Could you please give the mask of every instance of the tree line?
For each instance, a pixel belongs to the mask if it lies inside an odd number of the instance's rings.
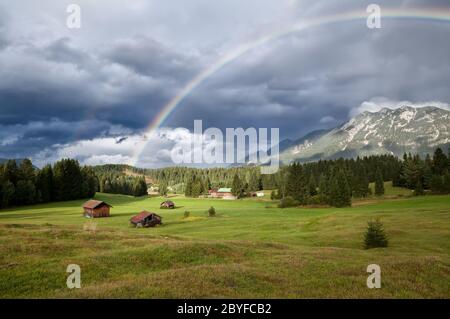
[[[99,181],[99,191],[104,193],[119,194],[135,196],[142,196],[147,195],[147,184],[144,175],[138,176],[125,175],[126,170],[131,172],[131,166],[125,165],[108,164],[108,165],[93,166],[92,168]]]
[[[450,193],[450,148],[448,151],[448,155],[447,157],[441,148],[437,148],[432,157],[428,154],[423,160],[418,155],[404,154],[401,168],[393,178],[393,185],[396,186],[405,187],[414,190],[414,194],[421,195],[427,190],[434,194],[446,194]]]
[[[99,179],[100,181],[100,192],[106,193],[117,194],[129,195],[137,197],[147,195],[147,191],[148,187],[144,177],[140,177],[128,176],[113,174],[109,174],[105,175],[100,175]]]
[[[30,159],[24,159],[19,164],[14,160],[9,160],[0,166],[0,208],[50,202],[55,201],[65,201],[93,197],[98,189],[98,180],[92,169],[86,166],[80,167],[78,161],[71,159],[63,159],[51,165],[47,165],[39,170],[35,168]]]
[[[413,190],[415,195],[423,195],[427,189],[434,194],[450,194],[450,156],[446,156],[441,148],[437,148],[432,157],[428,155],[423,160],[417,155],[405,154],[402,160],[390,155],[379,155],[354,159],[338,159],[305,164],[295,163],[284,168],[274,177],[277,181],[277,191],[272,191],[272,199],[281,199],[280,206],[284,207],[289,206],[313,204],[324,204],[339,207],[351,206],[352,198],[361,198],[372,194],[369,183],[374,182],[374,189],[375,195],[384,195],[384,181],[393,181],[393,186],[406,187]]]

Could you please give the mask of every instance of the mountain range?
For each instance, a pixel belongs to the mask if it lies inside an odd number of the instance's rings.
[[[350,158],[358,156],[367,156],[377,154],[391,154],[401,157],[404,152],[416,153],[422,156],[433,151],[439,146],[447,149],[450,145],[450,111],[432,106],[417,108],[406,105],[396,109],[384,108],[377,112],[364,112],[351,119],[347,122],[335,128],[328,130],[314,131],[299,139],[290,143],[286,140],[280,143],[280,159],[282,163],[288,163],[294,161],[307,162],[321,159]]]

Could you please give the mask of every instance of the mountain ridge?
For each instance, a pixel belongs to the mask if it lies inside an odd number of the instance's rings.
[[[416,107],[405,105],[397,109],[383,108],[376,112],[365,111],[357,115],[346,122],[311,139],[304,138],[299,139],[300,143],[293,145],[280,153],[280,160],[284,163],[295,161],[312,161],[322,159],[334,159],[340,157],[345,158],[378,154],[389,154],[400,156],[405,152],[417,153],[422,156],[433,151],[438,145],[448,149],[450,145],[450,111],[434,106]]]

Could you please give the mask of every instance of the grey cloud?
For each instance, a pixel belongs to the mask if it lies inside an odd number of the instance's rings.
[[[130,68],[136,73],[155,78],[164,78],[168,77],[178,80],[185,80],[195,75],[195,73],[200,71],[197,61],[193,58],[173,50],[169,49],[160,43],[150,38],[142,36],[118,40],[105,56],[113,62],[115,62]]]
[[[23,19],[1,19],[4,15],[16,18],[16,2],[4,6],[0,13],[0,126],[7,142],[0,150],[0,156],[32,154],[37,148],[91,139],[101,136],[118,136],[119,145],[127,142],[107,128],[113,126],[128,128],[128,134],[140,133],[166,103],[182,90],[184,85],[227,52],[256,35],[271,32],[273,26],[284,25],[307,18],[365,8],[371,1],[340,0],[319,2],[310,0],[213,2],[201,0],[187,2],[111,2],[105,7],[96,2],[81,0],[84,17],[83,29],[75,32],[46,23],[45,16],[50,15],[57,21],[63,21],[51,1],[45,1],[29,9],[40,24],[36,31]],[[274,40],[241,56],[210,76],[186,97],[164,125],[192,128],[194,118],[204,119],[204,125],[219,127],[280,127],[282,136],[296,138],[312,130],[348,120],[349,110],[375,97],[416,102],[435,100],[450,103],[450,41],[450,30],[446,24],[411,20],[393,20],[387,19],[380,30],[368,30],[363,20],[312,28]],[[383,7],[392,6],[410,7],[449,6],[448,1],[420,1],[416,0],[394,1],[383,0],[376,2]],[[71,124],[76,134],[57,125],[57,121]],[[22,127],[21,139],[15,141],[15,127]],[[48,128],[31,126],[35,122],[47,123]],[[98,124],[92,127],[84,127],[91,121]],[[13,40],[7,34],[18,35]]]

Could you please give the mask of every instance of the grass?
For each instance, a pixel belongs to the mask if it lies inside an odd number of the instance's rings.
[[[400,187],[396,187],[392,186],[392,182],[390,181],[388,182],[384,182],[385,193],[384,197],[394,197],[411,196],[413,195],[413,191],[409,189]],[[372,191],[373,195],[375,192],[375,187],[374,183],[370,183],[369,187]]]
[[[98,194],[97,199],[104,200],[113,205],[111,217],[92,220],[83,218],[81,214],[81,201],[37,205],[0,211],[0,297],[87,298],[113,298],[122,297],[155,298],[204,298],[208,297],[255,298],[450,298],[450,196],[428,196],[379,200],[360,203],[351,208],[300,208],[278,209],[273,201],[255,198],[235,201],[226,201],[215,199],[189,199],[179,196],[172,199],[178,207],[173,210],[159,210],[160,198],[136,198],[118,195]],[[380,216],[389,237],[389,248],[362,250],[362,238],[368,220]],[[129,226],[129,218],[144,209],[155,212],[163,217],[163,226],[138,230]],[[373,263],[380,264],[382,271],[382,289],[368,289],[366,285],[366,266]],[[81,266],[82,288],[69,290],[66,286],[66,266],[72,262]],[[217,212],[216,217],[208,217],[207,209],[214,206]],[[386,187],[386,196],[397,195],[394,188]],[[190,211],[190,217],[184,218],[185,210]]]

